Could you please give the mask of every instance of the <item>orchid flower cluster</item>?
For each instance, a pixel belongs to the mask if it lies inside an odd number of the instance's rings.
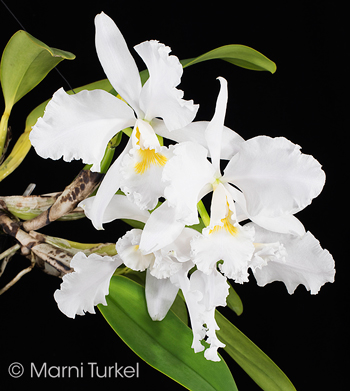
[[[333,282],[335,273],[333,258],[295,216],[320,194],[325,182],[325,175],[319,162],[311,156],[301,153],[300,147],[283,137],[259,136],[246,140],[224,125],[228,94],[227,80],[219,76],[220,89],[213,118],[209,121],[195,121],[199,105],[184,99],[184,93],[179,89],[183,68],[177,57],[170,54],[170,48],[154,40],[141,43],[134,48],[147,67],[150,76],[142,86],[138,68],[119,29],[110,17],[103,13],[95,17],[97,55],[104,70],[118,97],[103,90],[82,91],[69,96],[62,88],[58,90],[47,105],[44,116],[37,121],[30,134],[30,141],[39,155],[44,158],[71,160],[80,159],[98,173],[108,142],[120,132],[132,128],[128,143],[109,168],[96,194],[82,201],[80,205],[96,229],[103,229],[103,225],[116,219],[129,219],[144,223],[143,229],[135,228],[116,240],[116,256],[105,256],[78,252],[70,262],[74,272],[64,275],[60,289],[55,292],[54,297],[61,311],[71,318],[86,312],[95,313],[94,307],[99,304],[105,305],[111,277],[122,264],[132,270],[146,272],[145,293],[149,315],[155,321],[160,321],[166,316],[180,289],[185,299],[192,324],[194,352],[203,351],[208,360],[219,361],[218,348],[225,346],[216,335],[218,328],[214,315],[216,307],[225,306],[229,288],[228,279],[240,284],[248,282],[250,269],[260,287],[277,280],[284,282],[290,295],[300,283],[315,295],[325,282]],[[202,200],[211,196],[209,216]],[[169,146],[163,145],[162,138],[169,140]]]

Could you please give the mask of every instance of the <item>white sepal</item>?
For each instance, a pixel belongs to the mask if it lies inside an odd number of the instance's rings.
[[[65,275],[61,284],[60,289],[55,291],[54,296],[60,310],[67,316],[74,319],[76,315],[84,315],[86,311],[95,314],[94,306],[98,304],[107,305],[105,297],[109,292],[109,288],[110,280],[115,270],[122,264],[122,260],[118,255],[114,257],[105,256],[101,256],[97,254],[92,254],[87,257],[84,253],[80,252],[71,259],[71,265],[75,270],[71,273]]]

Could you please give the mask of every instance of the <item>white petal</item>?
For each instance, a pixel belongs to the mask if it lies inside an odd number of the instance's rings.
[[[280,258],[274,257],[266,264],[268,265],[254,271],[254,275],[260,287],[274,281],[282,281],[286,286],[289,293],[292,294],[298,285],[302,284],[313,294],[317,294],[321,287],[327,282],[333,282],[335,273],[334,265],[334,261],[330,253],[326,250],[322,249],[318,240],[309,232],[301,237],[274,233],[255,226],[256,232],[256,240],[260,242],[274,242],[278,241],[284,245],[287,253],[284,263]]]
[[[317,197],[324,185],[325,175],[316,159],[309,155],[302,154],[299,147],[283,137],[275,138],[264,136],[258,136],[242,143],[240,151],[230,161],[225,169],[224,178],[238,187],[243,193],[245,197],[247,210],[250,216],[255,216],[263,211],[265,215],[272,217],[288,214],[294,214],[309,205],[313,198]]]
[[[254,255],[252,260],[248,266],[254,271],[259,268],[260,269],[268,264],[269,261],[278,259],[281,263],[285,263],[285,259],[287,255],[286,249],[285,249],[284,245],[279,242],[272,243],[254,243],[255,249]]]
[[[208,275],[197,270],[198,271],[193,272],[190,279],[191,287],[192,290],[198,290],[203,293],[203,297],[200,303],[204,305],[205,309],[209,311],[215,307],[220,306],[226,306],[226,299],[228,295],[229,291],[229,286],[225,277],[220,273],[216,270],[212,273]]]
[[[112,19],[102,12],[95,17],[96,33],[95,41],[96,45],[96,50],[101,64],[107,77],[115,89],[128,104],[140,115],[139,103],[139,99],[141,91],[141,82],[138,69],[134,60],[120,31]]]
[[[123,195],[115,194],[109,203],[104,213],[102,221],[103,224],[113,221],[116,219],[127,219],[139,221],[145,223],[148,219],[150,215],[148,211],[142,210],[125,196]],[[79,206],[83,208],[85,213],[87,217],[91,219],[91,210],[95,200],[95,196],[83,200],[79,205]]]
[[[191,244],[192,239],[200,235],[197,231],[191,228],[185,227],[181,233],[172,243],[161,249],[161,253],[167,253],[169,254],[180,262],[186,262],[191,259],[191,247],[190,242]]]
[[[186,225],[192,225],[198,223],[197,203],[204,195],[208,190],[207,185],[211,189],[211,184],[215,179],[215,169],[207,159],[207,150],[201,146],[192,142],[185,142],[175,146],[173,153],[174,157],[167,163],[163,171],[163,180],[169,183],[165,189],[164,194],[170,205],[176,208],[176,215],[178,219],[182,219]]]
[[[161,117],[169,131],[181,128],[193,121],[198,109],[198,105],[194,105],[192,101],[186,101],[182,99],[183,92],[174,88],[180,83],[183,69],[181,64],[176,56],[169,56],[170,48],[156,41],[146,41],[134,47],[147,66],[150,75],[141,92],[140,103],[141,108],[145,114],[145,119],[149,121],[156,117]]]
[[[61,87],[54,95],[46,107],[43,118],[39,118],[30,135],[30,140],[36,151],[42,158],[58,159],[62,157],[66,162],[75,159],[82,159],[84,163],[93,164],[92,171],[99,171],[102,158],[109,140],[118,132],[134,123],[135,119],[133,112],[124,102],[103,90],[83,91],[73,95],[67,95]]]
[[[181,129],[174,130],[170,132],[166,127],[163,121],[156,118],[152,120],[152,126],[157,134],[165,138],[179,142],[192,141],[203,146],[209,151],[209,147],[205,138],[205,131],[209,123],[208,121],[199,121],[193,122]],[[221,147],[220,154],[221,159],[230,160],[239,150],[239,146],[244,140],[243,138],[231,129],[225,126],[223,126]],[[208,155],[210,158],[210,150]]]
[[[220,173],[220,156],[221,152],[222,136],[228,96],[227,86],[227,82],[223,77],[219,77],[221,88],[217,99],[215,111],[214,115],[207,128],[205,132],[205,136],[208,146],[212,160],[212,163],[217,173]]]
[[[207,338],[206,342],[211,346],[205,350],[204,355],[207,360],[216,361],[221,361],[216,350],[220,347],[226,347],[217,337],[216,332],[219,328],[215,319],[215,309],[219,306],[226,306],[226,301],[229,291],[229,286],[225,277],[215,270],[212,274],[207,275],[197,270],[191,275],[190,282],[192,291],[198,291],[203,293],[203,298],[198,304],[203,305],[205,309],[202,314],[202,321],[206,326],[206,332]]]
[[[132,229],[126,233],[123,237],[119,238],[116,244],[116,249],[120,257],[125,265],[130,268],[137,271],[143,271],[147,268],[153,263],[155,258],[153,254],[143,255],[139,248],[140,239],[141,239],[142,230],[138,229]]]
[[[197,290],[191,290],[190,281],[188,277],[188,273],[190,269],[194,266],[192,262],[189,261],[182,264],[182,268],[179,272],[174,275],[170,277],[171,282],[179,288],[182,292],[184,296],[190,317],[191,321],[191,325],[193,334],[193,338],[192,347],[196,353],[204,350],[204,346],[199,342],[204,339],[206,334],[206,331],[203,325],[202,318],[203,318],[202,314],[205,310],[205,306],[199,304],[203,297],[203,293]]]
[[[71,259],[71,265],[74,269],[74,272],[65,275],[59,290],[55,290],[54,297],[60,310],[68,317],[75,318],[75,315],[84,315],[85,312],[95,313],[94,307],[98,304],[107,305],[105,297],[109,292],[109,288],[110,280],[116,268],[120,266],[122,262],[119,256],[111,257],[92,254],[87,257],[84,253],[80,252]]]
[[[89,209],[89,216],[95,228],[100,230],[103,229],[103,221],[105,216],[105,212],[110,202],[117,191],[120,187],[122,178],[120,168],[122,160],[126,153],[130,150],[132,143],[130,139],[129,139],[128,143],[122,153],[118,157],[108,170],[97,192]]]
[[[190,228],[184,228],[180,235],[170,244],[154,252],[155,257],[155,261],[150,268],[150,271],[153,276],[159,278],[159,279],[168,278],[179,271],[182,267],[181,263],[189,261],[191,258],[191,242],[193,238],[199,235],[197,231]]]
[[[188,272],[194,264],[190,261],[183,264],[182,270],[169,279],[182,290],[188,309],[190,317],[193,336],[193,340],[192,347],[196,353],[204,350],[204,346],[200,342],[207,336],[208,338],[206,342],[211,345],[205,352],[205,357],[210,360],[215,361],[219,361],[220,359],[217,353],[217,348],[226,346],[219,341],[215,331],[219,329],[216,323],[214,315],[216,306],[225,305],[229,287],[224,277],[215,270],[209,275],[205,275],[198,270],[192,274],[190,280],[188,278]]]
[[[242,214],[239,221],[249,219],[258,225],[266,229],[274,232],[290,234],[302,236],[305,232],[305,229],[302,223],[294,216],[290,214],[286,214],[274,217],[271,217],[266,210],[262,210],[258,215],[252,216],[248,213],[246,205],[246,200],[243,193],[227,183],[225,183],[224,186],[229,191],[233,198],[242,210]]]
[[[140,245],[140,249],[145,255],[156,251],[172,243],[181,233],[185,226],[183,222],[176,220],[176,213],[175,209],[169,206],[167,201],[166,201],[152,213],[143,230]]]
[[[165,317],[173,303],[176,297],[179,288],[171,283],[170,279],[160,279],[153,277],[147,268],[145,291],[147,306],[150,317],[155,321],[161,321]]]
[[[175,258],[171,252],[164,251],[162,249],[154,252],[155,260],[149,269],[151,274],[158,279],[165,279],[178,272],[182,268],[182,264]]]

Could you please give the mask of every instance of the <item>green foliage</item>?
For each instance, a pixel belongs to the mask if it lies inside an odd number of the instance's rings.
[[[272,73],[276,72],[276,64],[265,56],[259,52],[247,46],[234,44],[220,47],[206,53],[198,57],[181,61],[184,68],[198,63],[204,61],[215,59],[220,59],[231,63],[237,66],[251,70],[260,71],[268,71]]]
[[[113,276],[110,285],[110,291],[107,301],[108,306],[99,305],[100,310],[107,321],[124,342],[138,355],[150,365],[189,389],[195,391],[207,391],[237,390],[235,383],[227,366],[223,360],[216,362],[207,361],[204,357],[202,352],[195,354],[191,347],[193,337],[190,328],[186,326],[174,312],[170,310],[166,317],[160,322],[152,321],[148,313],[145,298],[144,288],[132,280],[122,276]]]
[[[31,90],[60,62],[64,59],[74,59],[75,57],[72,53],[48,47],[47,45],[35,38],[27,32],[21,30],[14,34],[6,46],[1,59],[0,76],[5,102],[6,110],[10,110],[15,103]]]
[[[24,31],[20,30],[12,36],[5,48],[1,59],[0,68],[0,78],[5,104],[5,109],[0,124],[0,158],[2,157],[7,137],[8,125],[8,121],[13,105],[18,101],[44,79],[46,75],[64,59],[73,59],[76,57],[71,53],[57,49],[51,48],[28,33]],[[0,181],[8,175],[20,164],[30,149],[29,132],[25,132],[20,138],[17,146],[14,150],[13,155],[9,157],[0,171]]]
[[[295,391],[295,388],[288,378],[278,366],[246,336],[239,330],[220,313],[216,309],[216,320],[220,330],[217,331],[217,335],[222,342],[226,344],[225,350],[242,368],[264,391]]]

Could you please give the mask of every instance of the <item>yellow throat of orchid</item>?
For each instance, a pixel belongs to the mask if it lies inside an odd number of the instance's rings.
[[[238,232],[238,228],[234,226],[233,225],[228,219],[228,217],[224,217],[226,218],[221,219],[222,224],[223,223],[222,227],[221,225],[215,225],[213,229],[209,231],[209,235],[210,234],[224,230],[233,236],[237,236],[236,235]]]
[[[134,169],[137,174],[142,174],[146,172],[152,165],[160,166],[160,167],[165,165],[168,159],[163,155],[155,152],[155,149],[149,149],[151,148],[143,149],[141,148],[137,150],[139,161],[135,164]],[[136,128],[136,137],[138,140],[137,145],[140,145],[140,136],[140,132],[138,128]]]

